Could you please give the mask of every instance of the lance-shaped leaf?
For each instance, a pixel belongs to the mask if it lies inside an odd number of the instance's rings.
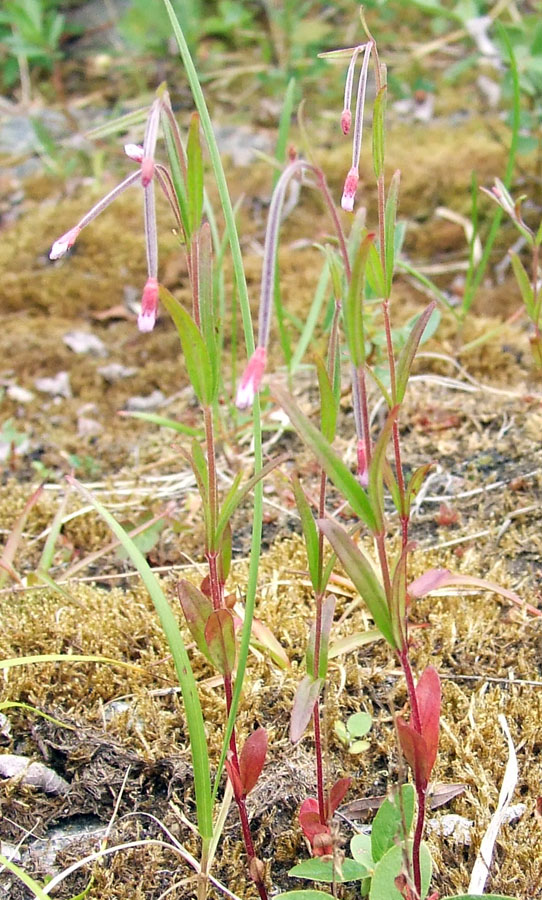
[[[387,603],[384,590],[374,571],[373,567],[369,561],[346,532],[334,520],[317,520],[318,526],[330,542],[336,554],[363,601],[366,605],[378,629],[393,649],[398,648],[393,632],[391,616]]]
[[[414,470],[408,482],[405,493],[405,509],[399,512],[406,517],[409,516],[412,504],[413,501],[419,492],[426,477],[430,470],[434,467],[434,463],[426,463]]]
[[[521,599],[517,593],[505,588],[490,580],[478,578],[474,576],[453,573],[446,569],[431,569],[410,584],[408,590],[410,596],[416,598],[422,597],[437,589],[450,586],[473,587],[492,591],[507,599],[515,605],[526,609],[533,615],[542,616],[542,611]]]
[[[326,800],[326,811],[328,818],[332,818],[335,812],[342,802],[348,791],[351,785],[352,780],[349,776],[336,780],[329,793],[329,797]]]
[[[405,630],[407,587],[406,581],[407,571],[407,555],[413,548],[412,544],[408,543],[403,548],[393,568],[392,579],[392,622],[393,630],[396,641],[399,646],[405,646],[406,637]]]
[[[319,677],[325,679],[327,672],[329,641],[336,602],[336,597],[330,594],[323,599],[322,608],[320,632],[320,641],[318,667],[318,672],[316,672],[315,647],[316,643],[316,622],[312,623],[306,653],[306,662],[307,672],[314,678]]]
[[[274,386],[273,392],[290,419],[293,425],[303,440],[312,451],[330,479],[348,502],[354,511],[373,533],[376,529],[376,520],[367,495],[352,472],[336,454],[319,430],[315,427],[299,409],[291,395],[278,386]]]
[[[290,739],[293,743],[297,743],[303,735],[311,719],[316,701],[324,683],[324,680],[320,678],[316,679],[309,675],[305,675],[297,689],[292,710],[290,725]]]
[[[352,269],[352,274],[343,310],[346,336],[351,362],[357,368],[365,363],[365,343],[363,319],[363,301],[366,265],[369,252],[374,240],[374,233],[369,233],[362,240],[357,250]]]
[[[396,401],[399,405],[404,397],[413,362],[423,333],[436,306],[436,302],[432,301],[417,319],[402,350],[397,363],[396,374]]]
[[[396,722],[398,737],[405,758],[413,770],[415,782],[419,789],[425,791],[437,756],[441,703],[441,692],[440,681],[437,671],[430,665],[424,671],[415,690],[420,722],[420,733],[415,729],[412,723],[406,723],[401,717],[397,717]]]
[[[300,483],[297,475],[294,475],[292,481],[297,508],[300,516],[303,534],[306,550],[310,576],[313,588],[317,594],[320,590],[320,574],[319,545],[318,534],[315,521],[310,507]]]
[[[441,689],[440,680],[437,670],[432,666],[428,666],[422,674],[416,687],[416,695],[422,730],[422,734],[426,743],[429,773],[431,772],[435,763],[438,749],[439,729],[441,705]]]
[[[366,271],[368,284],[376,298],[385,298],[387,292],[386,287],[386,282],[380,256],[376,247],[372,244],[368,255]]]
[[[267,463],[263,468],[244,483],[240,485],[242,474],[238,473],[228,493],[224,499],[219,515],[214,540],[217,545],[219,544],[223,533],[230,521],[233,514],[241,502],[260,480],[264,477],[283,461],[283,457],[280,457]]]
[[[222,539],[220,543],[220,548],[218,564],[220,581],[224,584],[227,580],[231,567],[232,551],[232,532],[230,524],[228,523],[225,528],[222,535]]]
[[[192,235],[199,229],[201,221],[203,205],[203,160],[200,137],[200,121],[199,116],[195,111],[191,117],[187,145],[187,189],[189,208],[190,227]]]
[[[185,580],[180,580],[177,585],[178,597],[190,632],[198,648],[207,659],[211,661],[205,633],[205,628],[210,615],[213,611],[211,599],[194,585]]]
[[[397,406],[390,410],[388,417],[374,448],[369,469],[369,477],[368,494],[370,503],[375,515],[378,533],[384,530],[384,468],[386,460],[386,452],[388,443],[391,436],[393,425],[398,415],[399,407]]]
[[[218,352],[213,291],[213,268],[212,239],[210,226],[207,222],[202,225],[197,234],[198,248],[197,256],[198,262],[199,304],[201,320],[201,332],[207,348],[213,373],[214,391],[217,392],[220,366],[220,361]]]
[[[227,609],[213,610],[208,618],[205,628],[204,636],[208,647],[208,655],[211,662],[224,677],[230,677],[235,666],[236,651],[234,621],[231,612]]]
[[[176,197],[179,205],[184,241],[189,244],[191,237],[191,229],[186,177],[187,173],[187,161],[178,125],[175,119],[167,91],[164,97],[164,105],[162,109],[161,121],[168,157],[169,167]]]
[[[180,338],[187,371],[193,388],[201,405],[205,407],[211,406],[215,398],[213,372],[208,351],[200,331],[191,316],[167,289],[160,285],[159,292],[160,298],[175,324]]]
[[[321,421],[321,427],[322,433],[327,441],[331,444],[335,437],[338,406],[339,398],[330,380],[330,377],[323,360],[320,356],[315,354],[315,361],[319,385],[320,397]]]
[[[268,741],[267,733],[264,728],[258,727],[247,739],[244,744],[240,755],[239,766],[240,779],[244,796],[245,796],[253,789],[257,782],[264,765],[267,751]]]
[[[394,174],[391,181],[385,207],[385,257],[386,279],[386,296],[390,297],[395,261],[395,247],[396,243],[395,238],[398,196],[400,181],[400,171],[397,170]]]

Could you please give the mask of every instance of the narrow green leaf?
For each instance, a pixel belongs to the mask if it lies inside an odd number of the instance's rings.
[[[226,582],[230,572],[232,556],[232,530],[229,522],[224,529],[222,535],[222,539],[220,543],[219,562],[219,570],[220,578],[223,584]]]
[[[228,609],[221,608],[217,610],[213,610],[207,620],[205,627],[205,638],[208,648],[208,656],[211,662],[224,677],[230,677],[235,667],[236,650],[235,634],[233,616]]]
[[[405,497],[405,506],[404,515],[408,516],[410,513],[412,503],[420,490],[429,471],[434,467],[434,463],[426,463],[416,469],[411,475],[406,488]]]
[[[534,296],[533,289],[526,271],[518,255],[514,251],[509,251],[509,254],[514,272],[528,316],[532,319],[534,315]]]
[[[218,544],[225,528],[228,524],[234,512],[243,500],[263,478],[267,476],[273,469],[283,461],[283,456],[269,462],[258,472],[240,486],[241,473],[238,474],[231,488],[223,502],[217,524],[216,530],[215,541]]]
[[[187,143],[187,189],[191,234],[195,233],[200,227],[203,207],[203,160],[200,137],[200,119],[198,113],[194,112],[191,117]]]
[[[177,592],[187,625],[196,644],[201,653],[211,662],[209,649],[205,635],[206,624],[213,610],[212,601],[194,585],[183,579],[177,583]]]
[[[170,172],[180,213],[184,241],[189,245],[192,234],[189,211],[189,204],[186,181],[186,158],[177,125],[172,122],[167,115],[163,113],[161,120],[168,158]]]
[[[390,296],[393,278],[395,259],[395,236],[397,209],[400,180],[400,171],[397,170],[394,174],[391,181],[385,206],[385,257],[386,279],[386,297]]]
[[[217,332],[215,318],[213,291],[213,264],[212,241],[210,226],[207,222],[202,225],[197,234],[198,243],[199,293],[199,301],[201,321],[201,333],[207,349],[211,366],[213,386],[213,396],[217,397],[220,371],[220,362],[217,341]]]
[[[377,179],[384,173],[385,141],[385,113],[387,89],[387,85],[384,84],[376,96],[373,105],[372,139],[373,159],[373,165],[375,176]]]
[[[71,477],[67,477],[68,482],[74,486],[94,507],[127,551],[134,566],[138,571],[152,600],[170,649],[182,693],[186,716],[193,766],[198,829],[203,840],[210,839],[213,834],[213,824],[210,776],[210,768],[203,716],[198,696],[196,683],[177,620],[159,583],[146,560],[117,521],[109,512],[86,488]]]
[[[213,373],[208,351],[200,331],[190,315],[171,293],[160,284],[159,291],[160,299],[175,323],[180,338],[187,371],[193,388],[201,405],[205,407],[213,404],[215,398],[213,389],[214,389]]]
[[[351,652],[367,645],[383,639],[383,636],[379,630],[375,629],[369,629],[363,632],[355,632],[340,639],[330,646],[328,656],[331,659]]]
[[[416,320],[398,359],[396,371],[396,403],[400,404],[404,398],[413,362],[423,333],[436,306],[435,301],[432,301],[420,315]]]
[[[324,361],[319,355],[315,354],[314,356],[319,385],[320,397],[321,423],[321,431],[327,441],[331,444],[335,437],[338,406],[334,390],[327,370]]]
[[[188,458],[192,468],[204,506],[208,504],[209,489],[208,470],[206,458],[201,446],[197,440],[193,440],[191,444],[191,453]]]
[[[387,284],[382,266],[380,255],[373,243],[368,255],[366,272],[368,284],[376,298],[385,298],[387,295]]]
[[[325,682],[321,678],[315,679],[309,675],[305,675],[297,689],[292,710],[290,725],[290,739],[293,743],[297,743],[302,737],[312,717],[315,703]]]
[[[322,605],[320,643],[318,672],[316,672],[315,657],[316,631],[316,622],[313,622],[310,631],[306,654],[306,665],[308,674],[313,678],[317,676],[322,679],[325,679],[327,672],[329,640],[336,603],[336,599],[332,594],[325,596]]]
[[[280,404],[286,412],[292,424],[303,440],[312,451],[330,479],[348,502],[354,511],[370,530],[374,532],[376,528],[376,519],[367,495],[357,479],[349,469],[335,453],[320,431],[315,427],[299,409],[290,394],[278,386],[274,386],[273,392]]]
[[[344,305],[344,319],[346,336],[351,362],[357,368],[365,363],[365,343],[363,319],[363,302],[365,275],[365,270],[369,253],[374,240],[374,233],[369,233],[362,240],[357,250],[352,269],[352,274],[347,296]]]
[[[393,649],[397,648],[393,633],[391,618],[383,588],[375,574],[373,567],[343,528],[334,521],[330,519],[317,521],[318,526],[330,542],[345,570],[368,609],[377,627],[383,636]]]
[[[318,533],[313,515],[298,478],[295,474],[292,479],[294,494],[303,532],[311,581],[315,594],[321,590],[319,580],[320,576],[319,555],[319,546]]]
[[[182,423],[157,414],[145,412],[135,412],[123,410],[118,414],[128,418],[135,418],[153,424],[170,429],[180,434],[191,436],[200,436],[203,430],[185,425]]]
[[[45,893],[41,885],[36,881],[20,867],[4,856],[0,854],[0,864],[13,874],[33,893],[36,900],[50,900],[49,895]]]
[[[397,418],[399,407],[395,406],[389,413],[385,424],[374,447],[369,468],[369,478],[368,493],[369,501],[374,512],[377,526],[377,531],[382,532],[384,528],[384,470],[387,447],[392,433],[393,425]]]
[[[289,80],[285,93],[280,115],[277,133],[277,138],[275,148],[275,158],[281,166],[285,163],[288,138],[290,131],[292,116],[294,108],[294,104],[296,81],[294,77]],[[280,176],[280,171],[276,170],[273,175],[273,190]]]

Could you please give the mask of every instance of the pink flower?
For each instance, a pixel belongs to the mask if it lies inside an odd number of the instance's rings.
[[[140,331],[146,333],[152,331],[155,325],[159,291],[157,278],[149,277],[145,285],[142,297],[141,306],[141,311],[138,317],[138,327]]]
[[[151,181],[154,173],[154,159],[151,157],[143,157],[141,161],[141,179],[143,187],[147,187]]]
[[[344,184],[343,192],[341,202],[341,207],[345,210],[351,212],[353,211],[355,196],[359,180],[358,170],[353,166],[349,171]]]
[[[74,244],[81,230],[80,226],[75,226],[55,241],[51,249],[49,256],[50,260],[55,260],[61,258]]]
[[[259,389],[266,365],[266,349],[262,346],[258,346],[253,354],[246,367],[238,387],[236,397],[236,406],[240,409],[246,409],[252,405],[256,393]]]

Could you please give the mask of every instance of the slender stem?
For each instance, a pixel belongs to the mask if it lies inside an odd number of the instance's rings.
[[[318,697],[314,705],[313,717],[315,748],[317,792],[318,808],[320,820],[323,825],[327,824],[324,786],[323,763],[322,741],[320,721],[321,710],[320,709],[320,701]]]
[[[416,787],[417,799],[417,816],[416,825],[413,842],[412,857],[414,884],[416,897],[420,900],[422,896],[421,887],[421,873],[420,850],[426,814],[426,790],[417,785]]]
[[[204,414],[207,454],[208,478],[208,499],[209,505],[208,546],[207,551],[216,553],[215,540],[216,524],[218,513],[218,504],[216,470],[216,460],[214,439],[213,418],[212,409],[209,407],[205,407]]]

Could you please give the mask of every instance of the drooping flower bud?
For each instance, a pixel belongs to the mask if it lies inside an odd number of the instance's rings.
[[[158,295],[159,291],[157,278],[149,277],[144,287],[141,304],[141,310],[138,317],[138,329],[142,332],[147,333],[153,330],[155,324],[158,302]]]
[[[253,354],[246,367],[238,387],[236,397],[236,406],[240,409],[244,410],[251,406],[254,400],[255,395],[259,389],[266,365],[266,351],[264,346],[258,346]]]
[[[356,168],[352,167],[349,171],[345,180],[341,202],[341,207],[347,211],[352,212],[354,207],[354,200],[359,181],[359,176]]]
[[[55,260],[61,258],[74,244],[81,230],[80,226],[75,226],[54,242],[49,255],[50,260]]]

